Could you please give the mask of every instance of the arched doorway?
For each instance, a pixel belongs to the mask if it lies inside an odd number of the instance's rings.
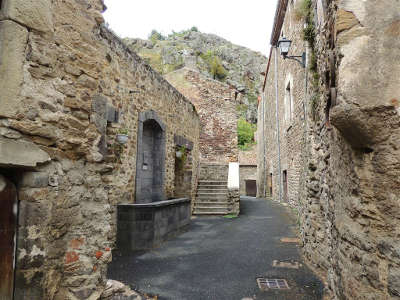
[[[165,200],[164,193],[165,156],[165,126],[154,111],[150,111],[148,112],[140,113],[139,117],[138,140],[138,149],[136,175],[136,203],[147,203]]]

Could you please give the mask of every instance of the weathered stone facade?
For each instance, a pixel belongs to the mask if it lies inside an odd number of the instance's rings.
[[[114,246],[116,229],[116,205],[120,203],[134,203],[136,198],[137,147],[139,142],[140,113],[153,123],[163,123],[164,145],[164,159],[162,167],[160,198],[175,198],[175,162],[176,140],[184,139],[193,143],[191,153],[192,173],[196,175],[199,162],[199,118],[192,104],[123,44],[119,39],[102,26],[104,5],[100,0],[29,1],[23,0],[3,0],[0,12],[0,159],[0,172],[17,186],[19,205],[15,299],[98,299],[105,286],[106,265],[111,259],[111,250]],[[122,130],[128,133],[129,139],[125,146],[116,142],[116,135]],[[191,198],[195,196],[197,177],[192,175]]]
[[[210,163],[225,163],[238,161],[237,128],[238,114],[236,108],[240,101],[242,96],[236,89],[218,81],[207,77],[196,71],[188,68],[183,68],[165,75],[165,78],[194,104],[199,115],[201,124],[200,141],[200,161]]]
[[[312,264],[326,273],[328,286],[332,299],[398,299],[400,295],[400,266],[398,232],[400,160],[400,112],[399,108],[400,74],[400,7],[397,0],[380,1],[312,1],[313,25],[316,35],[312,45],[302,40],[304,23],[296,17],[296,3],[284,0],[279,3],[271,45],[275,46],[281,34],[294,41],[289,55],[300,55],[304,50],[308,53],[308,69],[302,69],[299,64],[291,60],[283,60],[276,48],[272,48],[263,101],[259,105],[259,121],[265,120],[258,129],[259,151],[259,181],[265,195],[271,192],[274,199],[284,198],[284,180],[286,175],[289,203],[299,208],[305,255]],[[291,128],[285,126],[285,100],[288,94],[292,94],[293,112],[293,124]],[[279,120],[279,149],[278,147],[276,118]],[[293,82],[288,93],[287,77]],[[313,71],[313,55],[317,64]],[[275,116],[277,106],[279,118]],[[272,190],[270,185],[272,172]],[[266,156],[264,165],[263,152]]]
[[[167,74],[165,78],[193,103],[200,118],[200,138],[199,142],[200,156],[200,170],[198,178],[199,183],[199,187],[195,203],[192,208],[194,214],[221,214],[234,212],[235,214],[239,214],[239,197],[230,193],[226,188],[228,181],[228,172],[229,162],[237,162],[239,151],[238,147],[237,126],[238,119],[237,106],[240,103],[242,96],[235,88],[219,81],[209,78],[195,70],[186,67]],[[224,188],[223,190],[216,190],[209,187],[210,183],[212,185],[217,184]]]

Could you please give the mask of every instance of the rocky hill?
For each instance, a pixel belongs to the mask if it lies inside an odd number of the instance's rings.
[[[136,52],[150,64],[155,69],[163,75],[181,68],[186,67],[198,70],[205,75],[224,82],[234,87],[244,95],[242,104],[238,106],[238,110],[249,122],[256,123],[257,115],[257,99],[262,82],[260,72],[265,70],[263,66],[266,62],[266,57],[260,53],[241,46],[235,45],[228,41],[222,38],[212,34],[200,33],[195,27],[190,30],[179,32],[175,32],[166,37],[155,31],[153,31],[148,40],[126,38],[124,41],[130,48]]]

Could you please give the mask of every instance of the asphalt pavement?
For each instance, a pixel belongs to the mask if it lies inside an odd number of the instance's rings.
[[[270,200],[247,197],[241,197],[241,213],[239,217],[230,219],[223,217],[195,217],[186,231],[164,243],[156,249],[125,254],[113,252],[113,260],[108,271],[108,278],[118,280],[143,293],[158,295],[158,300],[240,300],[244,299],[291,300],[322,300],[323,285],[309,269],[302,263],[298,243],[281,243],[281,238],[287,237],[295,238],[296,221],[288,214],[288,209]],[[261,290],[257,282],[257,278],[276,279],[285,279],[290,289],[273,289]],[[275,259],[278,267],[272,265]]]

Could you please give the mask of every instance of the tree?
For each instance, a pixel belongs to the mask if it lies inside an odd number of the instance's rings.
[[[156,42],[161,40],[165,40],[165,38],[161,33],[154,29],[150,32],[149,38],[153,43],[157,43]]]
[[[254,144],[254,134],[256,130],[256,126],[255,125],[248,122],[247,122],[245,118],[241,117],[238,121],[237,132],[238,130],[238,144],[240,149],[244,150],[248,149],[250,145]]]

